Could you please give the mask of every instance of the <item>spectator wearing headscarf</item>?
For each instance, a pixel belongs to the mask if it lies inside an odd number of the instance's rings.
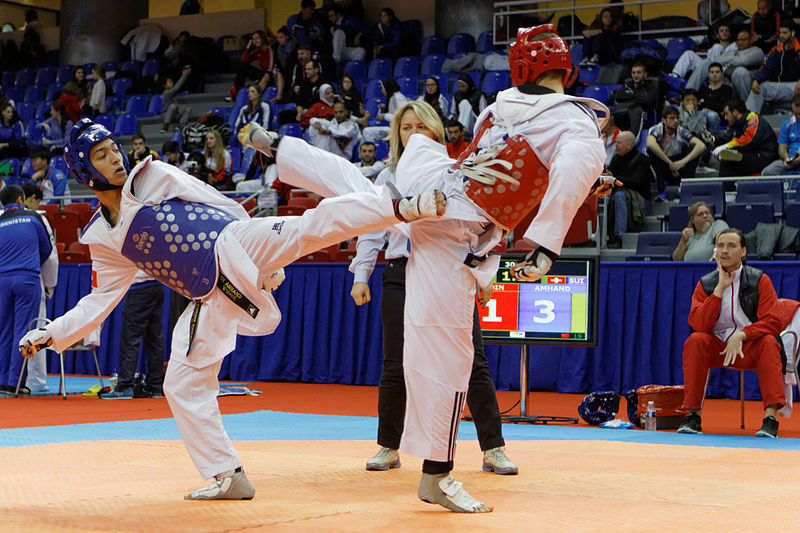
[[[484,95],[476,86],[471,76],[467,73],[463,73],[458,76],[457,82],[458,90],[454,92],[451,103],[450,110],[451,117],[457,120],[469,131],[473,130],[478,116],[486,106],[486,100]]]
[[[319,100],[311,106],[301,119],[300,123],[301,127],[305,129],[309,127],[311,118],[331,119],[334,113],[333,106],[335,99],[335,93],[331,85],[326,83],[321,85],[319,89]]]
[[[379,104],[379,111],[375,120],[391,122],[395,110],[401,105],[408,100],[400,90],[399,84],[392,78],[387,78],[382,81],[382,91],[389,105]],[[381,140],[389,134],[389,126],[371,126],[364,129],[363,134],[364,141],[371,142],[376,142]]]
[[[426,102],[436,110],[440,117],[444,118],[448,109],[448,102],[446,97],[441,93],[439,81],[434,77],[429,77],[425,79],[424,93],[417,99]]]

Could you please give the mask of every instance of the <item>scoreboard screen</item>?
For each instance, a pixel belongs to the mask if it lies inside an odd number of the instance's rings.
[[[599,267],[599,258],[568,258],[558,259],[547,274],[536,282],[518,281],[512,278],[510,268],[525,256],[516,254],[503,254],[493,285],[492,298],[485,307],[480,308],[482,333],[486,344],[525,344],[597,346],[598,277]]]

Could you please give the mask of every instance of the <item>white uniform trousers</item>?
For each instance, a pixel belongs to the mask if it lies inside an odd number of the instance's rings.
[[[41,350],[28,360],[27,367],[27,376],[25,386],[33,392],[40,392],[46,385],[47,370],[46,366],[47,360],[46,358],[47,350]],[[40,318],[46,318],[46,303],[44,286],[42,284],[42,296],[40,302],[39,312],[37,316]],[[41,322],[35,327],[40,327],[45,324]]]

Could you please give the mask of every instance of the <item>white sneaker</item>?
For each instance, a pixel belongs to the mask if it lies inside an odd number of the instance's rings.
[[[215,481],[205,487],[184,496],[184,500],[249,500],[253,498],[255,490],[242,469],[238,469],[215,476]]]
[[[395,468],[399,468],[401,464],[398,450],[385,447],[382,447],[366,464],[366,470],[371,471],[384,471]]]
[[[484,452],[482,470],[488,472],[493,472],[500,475],[518,475],[518,466],[505,455],[504,447],[497,447]]]
[[[464,490],[461,482],[455,481],[451,474],[429,474],[423,473],[418,490],[418,497],[425,502],[438,504],[454,512],[467,513],[480,513],[491,512],[493,508],[475,499]]]
[[[446,209],[446,198],[442,192],[434,189],[422,193],[409,198],[404,198],[399,200],[396,207],[397,217],[406,222],[410,222],[423,217],[438,217],[444,214]]]

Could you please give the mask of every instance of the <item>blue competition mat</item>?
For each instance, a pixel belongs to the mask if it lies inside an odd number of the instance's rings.
[[[88,391],[91,387],[100,385],[100,380],[96,377],[72,376],[66,376],[65,379],[67,394],[79,394]],[[51,391],[31,393],[35,396],[42,395],[58,395],[60,376],[56,375],[48,375],[46,382]],[[226,382],[220,382],[220,386],[249,386],[249,383],[239,382]],[[103,377],[103,384],[109,387],[109,382],[108,377]],[[0,395],[0,399],[5,398],[11,397]]]
[[[232,440],[265,441],[280,440],[375,440],[377,417],[340,416],[261,411],[248,413],[223,415],[225,427]],[[769,439],[746,436],[718,435],[684,435],[671,432],[650,432],[635,430],[616,430],[568,426],[503,424],[504,438],[508,441],[518,440],[533,441],[539,440],[606,441],[741,448],[788,450],[800,450],[800,439],[783,438]],[[0,429],[0,447],[9,447],[83,441],[140,440],[181,440],[174,419],[165,419],[96,423],[41,427]],[[459,440],[477,440],[473,423],[461,422]]]

